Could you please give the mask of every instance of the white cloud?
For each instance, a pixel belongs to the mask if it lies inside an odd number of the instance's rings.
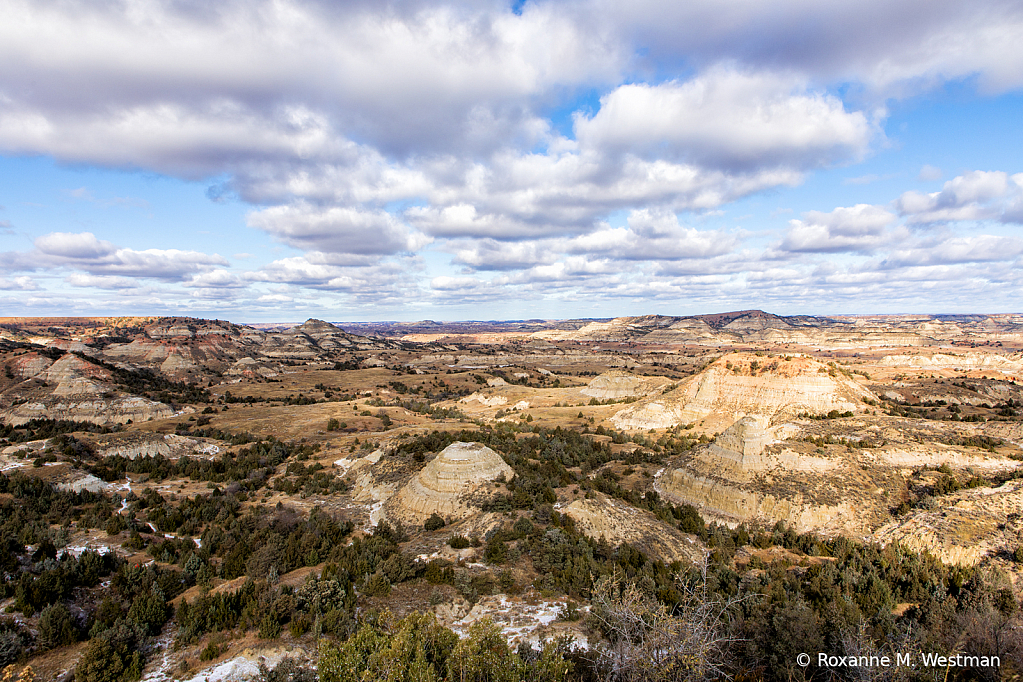
[[[977,76],[985,90],[1002,91],[1023,86],[1023,57],[1018,49],[1018,38],[1023,30],[1023,9],[1016,3],[982,0],[966,4],[952,0],[927,2],[876,0],[825,4],[794,0],[762,2],[755,0],[698,0],[682,3],[665,0],[637,0],[627,3],[599,0],[571,6],[581,15],[592,16],[648,50],[647,61],[653,65],[664,63],[700,65],[729,61],[753,67],[805,74],[818,81],[861,83],[880,98],[916,93],[944,82]]]
[[[861,158],[876,131],[862,112],[847,112],[838,97],[808,91],[799,80],[770,73],[748,73],[717,67],[686,82],[672,82],[659,85],[637,84],[623,85],[601,99],[601,109],[592,117],[579,116],[574,124],[580,145],[616,153],[636,154],[651,159],[662,158],[691,163],[705,167],[738,170],[773,167],[806,169]]]
[[[107,289],[112,290],[118,290],[129,289],[137,286],[137,282],[125,277],[121,277],[105,275],[93,275],[77,272],[71,274],[64,278],[64,281],[75,287]]]
[[[243,280],[237,275],[226,270],[221,269],[196,274],[183,284],[187,285],[185,286],[209,289],[230,289],[248,286],[248,283]]]
[[[550,240],[518,242],[501,242],[491,239],[484,239],[462,244],[456,247],[454,261],[480,270],[497,270],[518,269],[539,264],[549,264],[555,261],[559,255],[553,251],[554,244]]]
[[[218,265],[229,265],[220,255],[175,249],[152,249],[138,250],[118,247],[108,241],[99,239],[91,232],[74,233],[52,232],[34,240],[35,252],[8,252],[0,255],[0,259],[13,269],[26,269],[31,270],[47,267],[64,267],[85,272],[91,275],[154,278],[172,281],[181,279],[191,274],[209,270]]]
[[[418,250],[432,240],[421,233],[410,230],[392,215],[382,210],[368,211],[344,207],[317,207],[305,202],[286,206],[276,206],[248,214],[248,225],[264,230],[279,240],[302,250],[336,254],[371,255],[382,255]]]
[[[577,253],[597,253],[621,260],[667,260],[712,258],[730,252],[737,244],[736,237],[717,231],[701,231],[681,226],[676,215],[669,212],[658,212],[642,209],[631,213],[627,220],[628,228],[605,228],[571,240],[566,246],[566,250]]]
[[[96,259],[106,257],[116,252],[117,248],[110,242],[98,239],[92,232],[75,233],[55,232],[37,238],[34,243],[37,249],[45,255],[74,259]]]
[[[936,244],[896,250],[884,259],[884,267],[898,267],[971,263],[1009,262],[1023,254],[1023,238],[989,235],[979,235],[970,237],[961,237],[942,240]]]
[[[39,285],[32,279],[27,276],[20,276],[11,278],[0,278],[0,290],[35,291],[40,289]]]
[[[806,213],[803,220],[792,220],[780,248],[786,251],[826,253],[853,252],[871,252],[892,241],[898,234],[887,229],[897,220],[897,216],[881,207],[867,204],[859,204],[852,207],[839,207],[828,213],[813,211]]]
[[[912,223],[922,224],[968,220],[1000,220],[1004,222],[1023,222],[1023,173],[1012,175],[999,171],[972,171],[947,181],[940,192],[926,194],[914,191],[904,193],[896,202],[897,209]]]

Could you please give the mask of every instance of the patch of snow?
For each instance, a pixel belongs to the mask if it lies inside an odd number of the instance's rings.
[[[61,551],[76,558],[80,557],[83,552],[88,551],[92,551],[102,555],[110,553],[114,550],[105,545],[98,545],[94,546],[88,543],[81,545],[71,545],[64,547]]]
[[[385,501],[377,501],[370,507],[369,522],[369,526],[365,529],[368,530],[377,525],[384,515],[383,507]]]
[[[484,598],[465,616],[451,625],[451,629],[461,637],[465,636],[473,623],[485,617],[491,618],[512,645],[524,641],[537,641],[531,636],[538,629],[554,622],[565,607],[565,603],[556,601],[544,601],[535,604],[522,601],[510,601],[505,594]],[[587,647],[588,643],[582,642],[575,646]]]
[[[188,682],[230,682],[255,679],[259,674],[258,663],[242,656],[238,656],[202,672],[191,678]]]

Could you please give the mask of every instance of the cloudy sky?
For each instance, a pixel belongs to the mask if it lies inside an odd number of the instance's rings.
[[[3,315],[187,314],[245,321],[565,318],[654,313],[687,314],[758,308],[780,313],[1023,312],[1023,2],[993,0],[689,0],[435,1],[427,0],[0,0],[0,308]]]

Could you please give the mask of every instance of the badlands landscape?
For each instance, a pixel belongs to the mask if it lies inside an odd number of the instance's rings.
[[[0,318],[0,499],[4,545],[0,663],[13,675],[60,680],[636,679],[829,679],[856,674],[796,663],[801,651],[853,656],[914,651],[1000,657],[997,667],[892,670],[901,679],[1009,679],[1023,672],[1019,603],[1023,572],[1023,315],[780,317],[760,310],[685,317],[655,315],[598,320],[249,325],[191,318]]]

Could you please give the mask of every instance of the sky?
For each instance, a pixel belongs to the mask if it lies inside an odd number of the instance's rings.
[[[684,315],[757,308],[780,314],[961,313],[1023,312],[1023,2],[992,0],[690,0],[436,1],[426,0],[0,0],[0,315],[183,315],[239,321],[587,318],[647,314]]]

